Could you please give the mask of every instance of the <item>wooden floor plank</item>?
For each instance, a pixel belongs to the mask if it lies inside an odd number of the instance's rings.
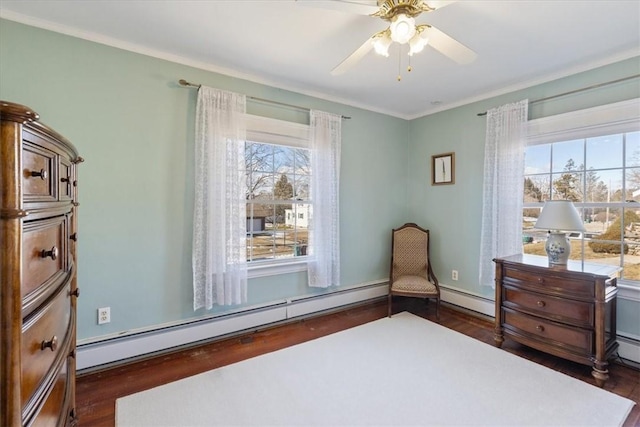
[[[386,300],[372,303],[279,326],[253,332],[103,370],[78,375],[76,386],[76,402],[80,427],[110,427],[115,425],[115,402],[118,398],[223,366],[370,322],[385,317],[387,313]],[[640,426],[640,371],[618,364],[611,364],[610,369],[610,378],[605,385],[606,390],[635,401],[636,405],[624,426]],[[440,312],[440,324],[483,342],[493,345],[493,322],[442,305]],[[501,348],[505,350],[594,385],[589,367],[564,360],[524,346],[507,339]],[[433,303],[427,304],[423,301],[410,298],[397,298],[394,302],[394,312],[407,311],[425,318],[436,321]]]

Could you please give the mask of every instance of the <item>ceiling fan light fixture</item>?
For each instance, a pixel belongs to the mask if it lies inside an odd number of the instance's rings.
[[[415,22],[414,18],[401,13],[396,16],[390,26],[391,35],[391,39],[396,42],[400,44],[405,44],[414,37],[416,33],[416,29]]]
[[[408,55],[413,57],[413,54],[421,52],[428,44],[429,38],[421,33],[417,33],[409,42],[410,49]]]
[[[385,31],[378,35],[372,40],[373,47],[376,53],[382,56],[387,57],[389,56],[389,48],[393,41],[389,35],[389,31]]]

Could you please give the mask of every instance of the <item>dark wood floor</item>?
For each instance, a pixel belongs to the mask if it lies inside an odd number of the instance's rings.
[[[254,332],[189,349],[100,371],[78,375],[76,389],[76,401],[80,427],[101,426],[115,426],[115,402],[117,398],[138,392],[216,368],[363,324],[386,316],[386,302],[380,301],[370,304]],[[640,371],[614,362],[610,367],[610,377],[604,389],[637,402],[624,426],[640,426]],[[493,344],[493,323],[447,307],[441,306],[440,324],[486,343]],[[594,385],[589,367],[560,359],[506,340],[503,346],[505,350]],[[427,305],[423,301],[409,298],[400,298],[394,302],[394,312],[405,310],[435,321],[434,303]]]

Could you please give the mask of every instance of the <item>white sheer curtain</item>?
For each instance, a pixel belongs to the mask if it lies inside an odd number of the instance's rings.
[[[489,110],[488,109],[485,148],[483,201],[480,256],[480,285],[495,287],[494,277],[495,269],[493,258],[522,253],[522,216],[524,169],[524,152],[526,144],[526,129],[528,114],[528,99]]]
[[[194,310],[201,308],[211,309],[213,305],[231,305],[246,302],[247,296],[246,231],[246,209],[244,173],[244,146],[246,135],[245,115],[246,96],[207,87],[201,87],[198,92],[196,115],[195,156],[195,195],[193,245],[193,268]]]
[[[341,138],[341,116],[324,112],[311,110],[310,115],[310,141],[312,173],[311,188],[312,214],[310,218],[311,222],[309,228],[309,243],[311,259],[308,265],[308,286],[325,288],[331,286],[338,286],[340,282],[339,220],[339,185]]]

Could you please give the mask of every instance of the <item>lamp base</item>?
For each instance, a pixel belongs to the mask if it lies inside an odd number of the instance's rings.
[[[565,233],[555,231],[551,231],[548,235],[545,245],[545,249],[548,256],[548,260],[550,265],[567,265],[571,249],[570,242]]]

